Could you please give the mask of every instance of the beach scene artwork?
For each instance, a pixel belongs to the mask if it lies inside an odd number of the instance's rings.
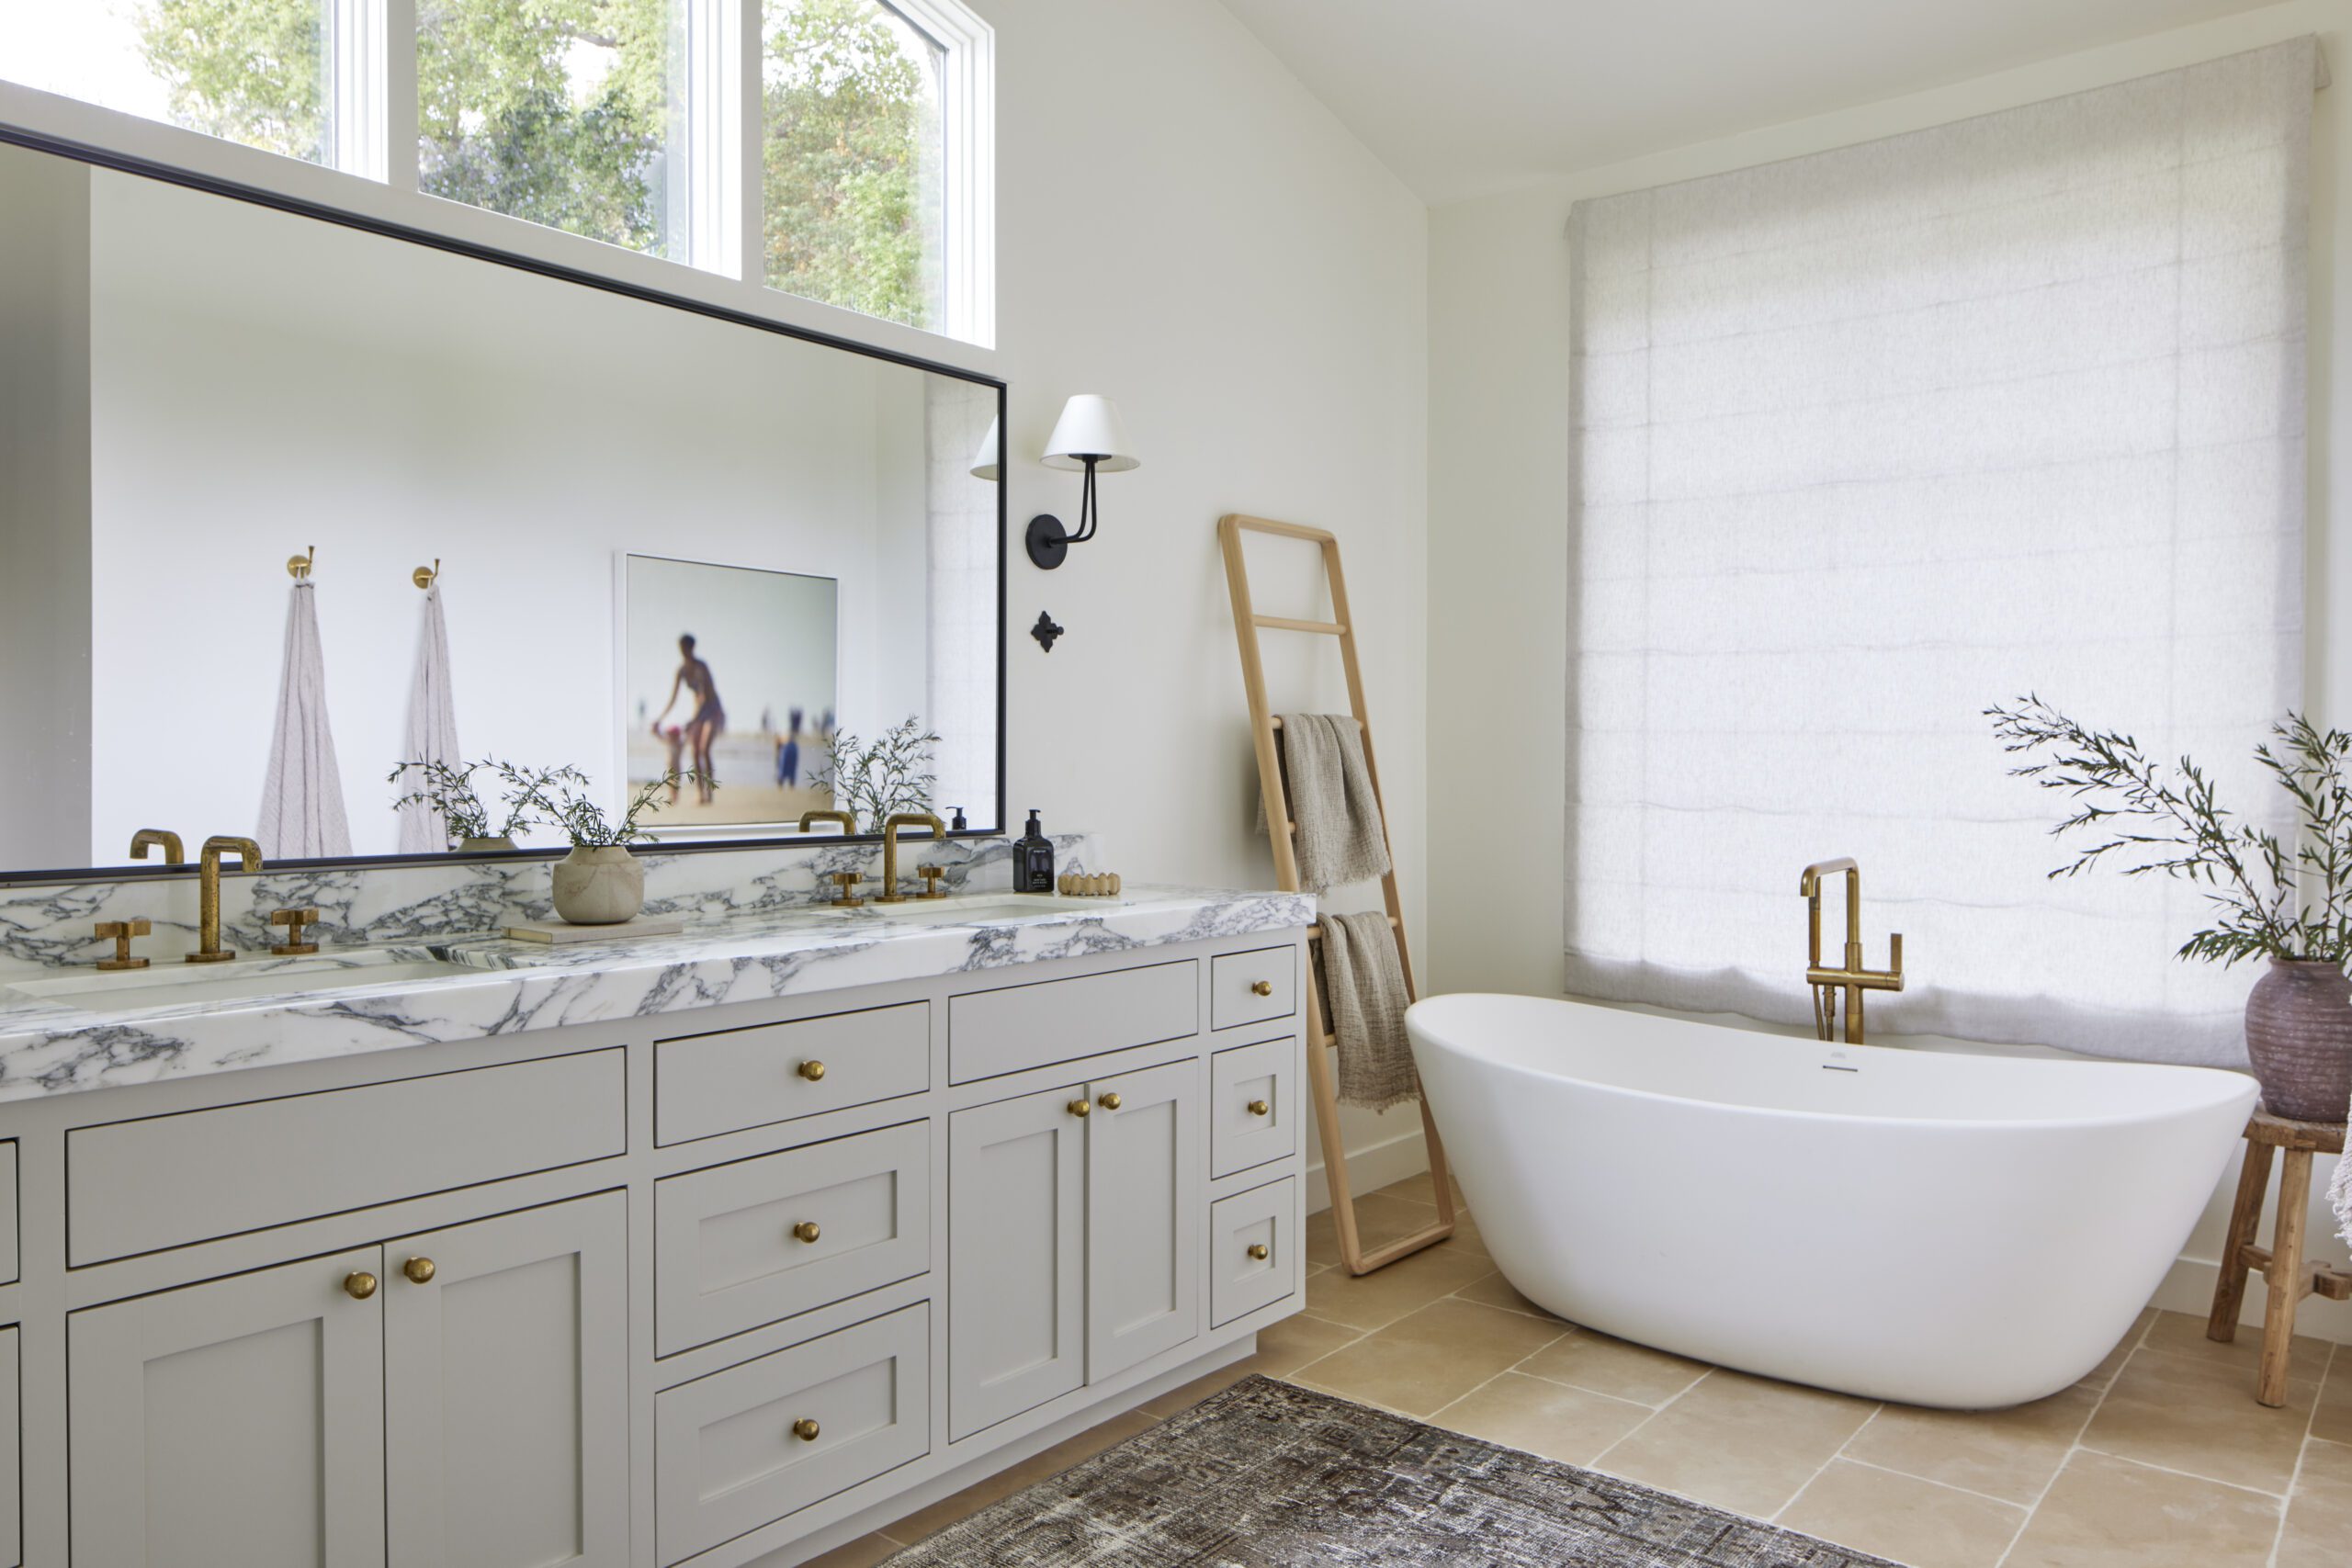
[[[628,781],[632,791],[672,772],[696,773],[660,807],[659,828],[795,824],[802,813],[832,806],[831,792],[811,782],[824,772],[838,707],[838,583],[832,578],[632,554],[625,557],[621,711]]]

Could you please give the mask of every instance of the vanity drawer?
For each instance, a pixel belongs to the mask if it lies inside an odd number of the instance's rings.
[[[962,1083],[1138,1045],[1186,1038],[1199,1032],[1198,961],[1190,959],[1078,978],[1037,983],[953,997],[949,1015],[950,1081]]]
[[[665,1356],[923,1273],[929,1269],[930,1122],[918,1122],[665,1179],[655,1183],[656,1351]],[[814,1240],[803,1240],[797,1227],[816,1226]]]
[[[1284,946],[1216,956],[1212,961],[1212,1028],[1220,1030],[1292,1016],[1295,1012],[1298,962],[1296,946]]]
[[[1218,1051],[1212,1057],[1211,1138],[1213,1179],[1295,1153],[1299,1110],[1294,1100],[1294,1072],[1298,1043],[1287,1038]]]
[[[1219,1326],[1293,1295],[1298,1287],[1301,1262],[1296,1213],[1295,1178],[1285,1178],[1211,1204],[1212,1327]],[[1264,1257],[1253,1256],[1253,1248],[1263,1248]]]
[[[624,1049],[616,1048],[73,1129],[67,1134],[68,1262],[79,1266],[623,1154],[626,1148]]]
[[[656,1530],[660,1562],[672,1564],[922,1457],[929,1452],[929,1303],[919,1304],[659,1393],[655,1397]]]
[[[655,1143],[668,1145],[921,1092],[930,1088],[930,1003],[915,1003],[660,1041],[655,1046]]]

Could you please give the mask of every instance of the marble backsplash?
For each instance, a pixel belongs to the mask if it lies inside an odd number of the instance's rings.
[[[220,885],[223,941],[243,952],[262,953],[275,941],[268,916],[280,908],[317,908],[316,941],[337,945],[444,939],[495,931],[514,919],[551,918],[550,861],[536,859],[240,874],[225,869]],[[199,894],[195,865],[180,876],[0,886],[0,970],[92,961],[112,949],[92,932],[96,923],[145,918],[153,929],[137,949],[153,959],[175,959],[196,949]],[[826,874],[854,871],[878,882],[883,852],[874,843],[684,852],[640,852],[646,873],[646,912],[704,920],[820,904],[834,895]],[[997,837],[933,843],[918,838],[900,844],[901,890],[921,890],[912,870],[919,863],[940,864],[948,893],[1011,890],[1012,840]],[[1055,835],[1057,872],[1104,870],[1092,835]]]

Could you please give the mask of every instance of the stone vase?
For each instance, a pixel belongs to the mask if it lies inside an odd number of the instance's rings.
[[[558,914],[569,923],[582,925],[616,924],[634,918],[641,908],[644,897],[644,869],[625,846],[576,847],[552,868],[553,904]]]
[[[2352,1097],[2352,983],[2333,962],[2274,960],[2249,997],[2245,1016],[2249,1061],[2263,1090],[2263,1104],[2272,1114],[2291,1119],[2334,1123],[2345,1122]]]

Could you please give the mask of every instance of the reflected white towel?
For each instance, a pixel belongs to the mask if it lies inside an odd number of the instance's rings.
[[[2352,1245],[2352,1140],[2347,1140],[2346,1152],[2341,1156],[2327,1191],[2338,1224],[2338,1235],[2348,1245]],[[2346,1113],[2352,1116],[2352,1108]]]
[[[409,701],[401,762],[431,761],[456,767],[459,760],[447,637],[438,583],[424,593],[424,615]],[[442,852],[450,847],[448,827],[444,814],[427,803],[417,801],[399,807],[399,851],[405,854]],[[403,778],[402,794],[422,786],[422,778]]]
[[[351,846],[339,770],[327,712],[322,658],[311,581],[295,583],[287,617],[280,693],[264,786],[256,837],[266,860],[348,856]]]

